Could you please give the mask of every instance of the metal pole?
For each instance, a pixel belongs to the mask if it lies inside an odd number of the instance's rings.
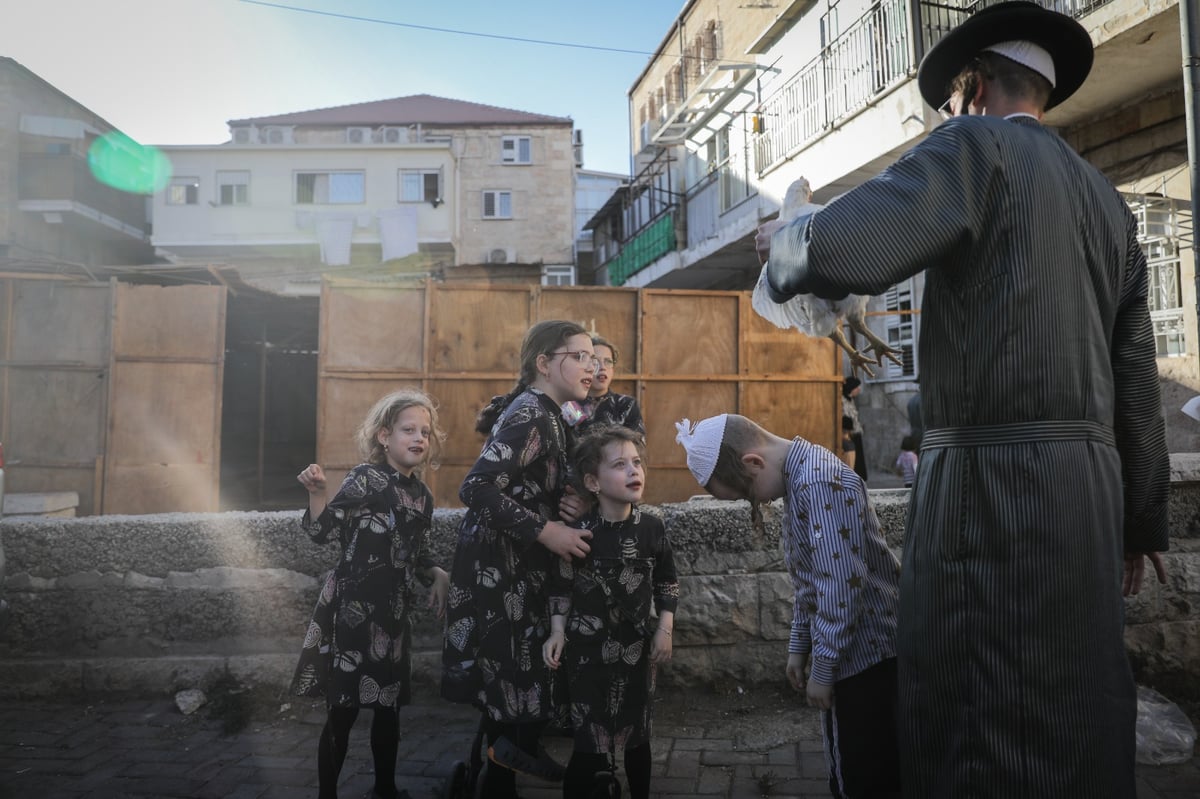
[[[1200,134],[1197,127],[1200,123],[1200,93],[1197,88],[1200,83],[1200,11],[1195,0],[1179,0],[1183,69],[1184,95],[1186,118],[1192,223],[1192,248],[1194,277],[1197,289],[1198,312],[1200,312],[1200,248],[1196,239],[1196,225],[1200,215],[1200,140]]]

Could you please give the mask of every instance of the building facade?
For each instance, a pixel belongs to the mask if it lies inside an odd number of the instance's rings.
[[[90,266],[146,263],[153,260],[149,239],[149,209],[146,195],[116,188],[98,180],[88,163],[88,155],[97,142],[132,143],[114,126],[10,58],[0,57],[0,257],[9,270],[61,272],[85,275]]]
[[[154,196],[154,245],[161,256],[176,263],[219,260],[236,266],[244,280],[281,293],[317,293],[321,274],[352,274],[362,276],[433,275],[437,278],[539,283],[545,271],[574,268],[574,141],[572,120],[424,95],[229,122],[230,140],[220,145],[163,147],[174,167],[170,185]]]
[[[921,99],[914,76],[923,54],[962,19],[997,0],[801,0],[775,5],[763,21],[757,8],[723,9],[716,40],[699,39],[700,51],[662,47],[630,90],[634,121],[633,149],[638,166],[626,196],[607,205],[590,223],[608,260],[598,265],[599,274],[614,285],[702,288],[748,288],[761,269],[752,246],[756,227],[776,214],[788,186],[802,175],[813,185],[815,202],[827,202],[880,172],[926,136],[942,120]],[[1045,121],[1118,185],[1139,220],[1150,267],[1151,309],[1159,350],[1166,418],[1175,452],[1200,447],[1198,425],[1178,412],[1182,402],[1200,392],[1189,185],[1188,181],[1178,0],[1039,0],[1045,5],[1076,17],[1092,35],[1096,61],[1088,81],[1075,96],[1046,115]],[[870,323],[875,332],[903,352],[902,364],[880,366],[859,401],[865,427],[880,439],[869,452],[872,471],[889,469],[908,426],[904,408],[917,387],[922,275],[917,275],[872,301]],[[675,65],[700,69],[700,79],[675,92]],[[666,40],[693,15],[721,4],[689,4]],[[731,25],[729,13],[755,25]],[[727,32],[743,31],[735,46]]]

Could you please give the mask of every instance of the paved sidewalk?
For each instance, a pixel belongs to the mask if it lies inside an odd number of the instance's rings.
[[[105,701],[89,705],[54,704],[44,701],[5,701],[0,708],[0,799],[139,799],[145,797],[193,797],[197,799],[254,799],[316,796],[315,748],[325,713],[320,702],[298,701],[253,722],[238,734],[222,736],[222,723],[202,709],[191,717],[182,716],[170,699]],[[663,799],[691,797],[815,799],[828,796],[816,713],[784,693],[760,690],[727,696],[668,695],[656,703],[653,796]],[[426,698],[401,711],[402,735],[397,783],[416,799],[437,798],[454,761],[465,759],[479,718],[471,710]],[[1138,767],[1138,799],[1194,799],[1200,796],[1200,756],[1180,766]],[[368,739],[369,713],[362,713],[353,735],[339,795],[356,799],[369,793],[372,782]],[[527,799],[559,799],[559,789],[524,780],[520,789]],[[551,752],[565,762],[570,744],[565,738],[549,739]]]

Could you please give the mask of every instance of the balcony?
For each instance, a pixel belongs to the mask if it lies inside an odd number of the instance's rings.
[[[754,137],[755,168],[761,176],[877,101],[882,95],[914,78],[923,53],[972,13],[1002,0],[946,0],[940,3],[921,0],[880,0],[758,106],[758,115],[763,121],[763,130]],[[1037,0],[1042,5],[1079,18],[1095,14],[1094,18],[1084,22],[1096,39],[1096,62],[1088,82],[1070,101],[1047,115],[1048,124],[1063,127],[1131,99],[1179,75],[1178,16],[1173,9],[1144,7],[1119,0]]]
[[[60,223],[66,218],[89,220],[113,238],[129,238],[148,242],[147,201],[145,196],[120,191],[95,181],[84,158],[69,154],[25,153],[21,154],[19,160],[18,200],[21,210],[44,215],[49,222]]]

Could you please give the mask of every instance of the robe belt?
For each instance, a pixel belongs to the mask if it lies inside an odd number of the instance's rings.
[[[1045,421],[992,425],[966,426],[939,428],[926,431],[921,440],[921,449],[992,446],[1045,441],[1070,441],[1085,440],[1115,446],[1114,434],[1111,428],[1098,422],[1086,420],[1050,420]]]

